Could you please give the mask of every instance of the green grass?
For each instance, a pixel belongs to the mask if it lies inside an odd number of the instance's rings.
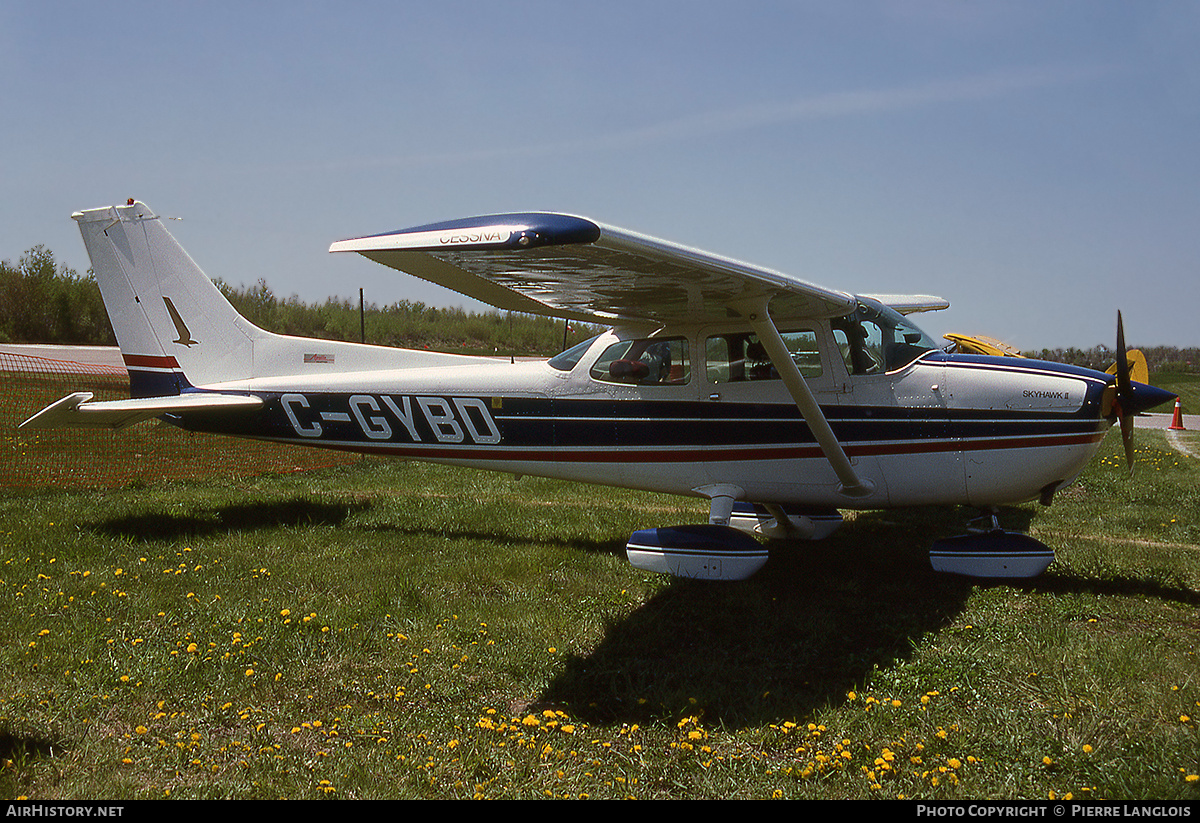
[[[1153,385],[1173,392],[1180,396],[1181,407],[1184,414],[1200,414],[1200,374],[1191,374],[1175,372],[1160,372],[1153,375],[1150,380]],[[1165,405],[1153,411],[1161,413],[1171,413],[1174,408],[1170,405]]]
[[[1160,432],[1139,432],[1138,472],[1129,480],[1117,437],[1052,508],[1022,507],[1005,515],[1057,549],[1058,559],[1041,579],[1017,584],[985,584],[931,573],[925,553],[933,537],[959,532],[970,511],[943,509],[861,513],[825,542],[784,546],[752,580],[725,585],[682,581],[634,571],[623,559],[624,541],[635,528],[704,520],[698,501],[416,464],[375,462],[255,480],[166,483],[122,490],[7,492],[0,503],[0,783],[3,796],[42,798],[538,798],[955,798],[1200,799],[1198,641],[1200,637],[1200,462],[1171,452]]]

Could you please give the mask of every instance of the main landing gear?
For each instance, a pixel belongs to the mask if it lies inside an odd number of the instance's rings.
[[[1053,549],[1024,533],[1004,531],[1000,526],[997,510],[990,510],[968,523],[966,534],[935,541],[930,550],[930,562],[935,571],[980,578],[1002,579],[1035,577],[1043,573],[1054,559]]]
[[[728,485],[710,485],[695,490],[710,499],[710,516],[707,524],[640,530],[632,535],[626,546],[627,559],[635,568],[687,578],[713,580],[743,580],[757,572],[769,559],[769,548],[755,538],[817,540],[828,536],[842,524],[842,516],[835,510],[801,510],[774,504],[757,504],[741,501],[742,489]]]

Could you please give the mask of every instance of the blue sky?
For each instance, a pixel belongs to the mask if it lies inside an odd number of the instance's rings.
[[[89,3],[0,0],[0,257],[11,260],[40,243],[81,273],[89,267],[70,212],[136,197],[173,220],[168,226],[209,275],[248,285],[263,276],[276,294],[318,302],[331,294],[386,303],[406,298],[437,305],[475,305],[359,257],[325,252],[333,240],[473,214],[534,209],[565,211],[791,273],[816,283],[856,292],[927,293],[950,299],[951,310],[919,318],[928,331],[987,334],[1024,348],[1113,345],[1118,307],[1131,345],[1200,345],[1200,4],[1189,2],[950,2],[498,2],[381,3],[229,2]]]

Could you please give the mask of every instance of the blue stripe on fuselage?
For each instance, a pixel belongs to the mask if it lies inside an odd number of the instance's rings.
[[[1105,383],[1111,382],[1114,378],[1106,373],[1073,365],[1026,358],[938,352],[929,352],[920,359],[923,363],[940,363],[965,367],[976,366],[994,367],[1015,373],[1035,373],[1067,376]]]
[[[322,393],[260,394],[266,403],[259,411],[188,416],[181,424],[196,430],[352,448],[419,444],[469,449],[484,446],[514,451],[543,448],[640,449],[727,447],[757,448],[816,443],[795,405],[719,403],[700,401],[592,400],[551,398]],[[941,443],[943,450],[957,441],[1092,435],[1108,426],[1088,402],[1080,412],[833,406],[823,409],[837,438],[842,444]]]

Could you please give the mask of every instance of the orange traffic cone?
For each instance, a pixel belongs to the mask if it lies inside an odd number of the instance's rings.
[[[1172,424],[1169,427],[1170,430],[1185,430],[1182,419],[1181,402],[1178,397],[1175,404]]]

